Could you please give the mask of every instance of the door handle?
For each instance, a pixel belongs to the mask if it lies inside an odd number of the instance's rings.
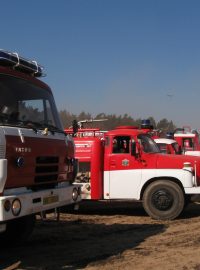
[[[111,160],[110,163],[111,166],[116,166],[116,161],[115,160]]]

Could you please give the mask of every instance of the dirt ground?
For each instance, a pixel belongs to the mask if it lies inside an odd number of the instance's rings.
[[[8,248],[1,245],[0,250],[0,269],[52,270],[65,269],[69,270],[76,269],[98,270],[117,269],[132,269],[136,270],[151,269],[167,269],[200,270],[200,204],[195,204],[189,205],[180,218],[173,221],[156,221],[147,216],[139,203],[100,203],[89,202],[81,204],[80,210],[75,214],[71,214],[64,211],[60,214],[60,221],[53,220],[43,221],[38,217],[37,223],[34,231],[30,238],[27,242],[17,246],[13,246],[11,242]]]

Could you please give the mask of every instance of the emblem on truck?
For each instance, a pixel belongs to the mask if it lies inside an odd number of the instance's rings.
[[[122,166],[129,166],[129,160],[125,159],[123,160],[122,161]]]

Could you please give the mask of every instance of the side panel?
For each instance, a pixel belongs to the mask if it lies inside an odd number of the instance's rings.
[[[104,199],[134,199],[139,200],[140,198],[141,191],[145,183],[152,179],[161,178],[165,179],[170,177],[176,179],[180,180],[184,188],[189,188],[193,187],[193,178],[191,172],[180,169],[145,169],[141,170],[133,170],[125,171],[117,170],[112,172],[106,171],[104,174]]]
[[[108,155],[107,160],[108,172],[110,173],[105,173],[105,179],[104,177],[105,183],[104,193],[105,198],[120,199],[126,199],[133,198],[133,196],[134,190],[138,190],[139,187],[142,179],[142,170],[145,166],[142,162],[138,160],[133,156],[129,153],[122,153],[118,154],[112,154]],[[109,182],[109,191],[105,189],[108,185],[107,183],[106,185],[107,180]]]
[[[81,190],[83,199],[90,199],[95,200],[102,199],[103,195],[103,155],[104,151],[103,142],[101,139],[94,137],[87,138],[82,137],[82,138],[76,137],[78,138],[74,138],[76,147],[75,156],[78,160],[79,164],[79,167],[76,182],[82,184],[82,188]]]
[[[106,172],[104,174],[104,198],[107,199],[137,199],[137,191],[138,191],[141,184],[142,169],[137,169],[135,170],[121,170]]]
[[[102,199],[103,187],[103,150],[102,141],[98,139],[98,140],[95,141],[92,148],[91,165],[91,199],[97,200],[98,199]]]

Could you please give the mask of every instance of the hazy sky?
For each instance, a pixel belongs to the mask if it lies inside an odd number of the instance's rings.
[[[163,118],[172,119],[177,126],[189,125],[194,128],[200,128],[200,0],[194,0],[44,0],[36,0],[32,1],[24,0],[0,0],[1,6],[1,14],[0,18],[1,28],[1,37],[0,48],[17,52],[21,55],[37,61],[45,67],[46,77],[42,79],[51,86],[59,110],[64,109],[72,113],[78,114],[83,111],[90,113],[94,116],[99,113],[122,115],[126,113],[135,118],[145,118],[152,115],[158,122]]]

